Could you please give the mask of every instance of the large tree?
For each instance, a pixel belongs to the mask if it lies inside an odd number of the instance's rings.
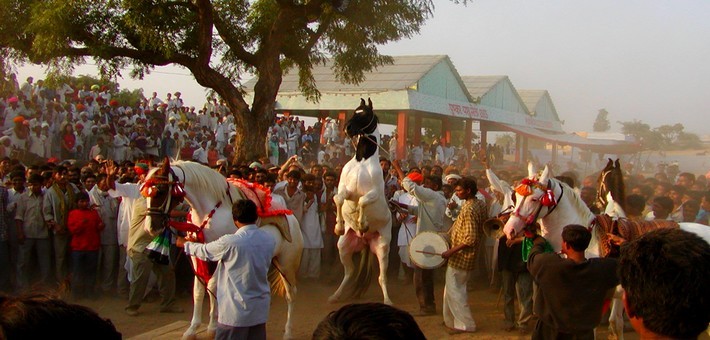
[[[182,0],[0,0],[3,9],[0,13],[0,77],[10,64],[28,62],[47,65],[69,73],[75,65],[92,58],[105,76],[117,76],[123,68],[131,68],[131,76],[140,77],[156,66],[178,65],[189,70],[200,85],[214,90],[227,104],[233,113],[237,128],[235,150],[239,160],[253,159],[264,154],[264,138],[273,118],[274,103],[285,70],[294,66],[299,74],[300,88],[310,99],[317,100],[319,96],[311,71],[313,65],[332,57],[336,76],[343,82],[354,83],[362,81],[364,73],[380,65],[391,62],[391,58],[379,54],[377,46],[417,34],[425,21],[431,15],[434,6],[432,0]],[[252,103],[246,102],[240,81],[247,73],[257,76]]]

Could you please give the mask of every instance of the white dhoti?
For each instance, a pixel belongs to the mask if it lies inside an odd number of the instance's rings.
[[[450,328],[470,332],[476,331],[476,325],[473,319],[468,302],[467,283],[470,271],[461,270],[447,266],[445,280],[445,284],[443,302],[443,317],[445,325]]]
[[[300,266],[298,273],[299,277],[303,279],[308,278],[318,279],[320,277],[321,255],[321,248],[303,248]]]

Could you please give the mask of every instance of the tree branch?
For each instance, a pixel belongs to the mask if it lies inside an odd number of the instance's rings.
[[[212,47],[212,30],[214,21],[213,18],[213,6],[209,0],[197,0],[197,11],[199,23],[198,30],[198,51],[197,62],[205,66],[209,65],[212,55],[213,50]]]
[[[233,54],[238,58],[247,64],[256,65],[257,59],[254,54],[250,53],[244,49],[239,38],[232,34],[230,29],[220,16],[219,13],[213,12],[213,19],[214,25],[217,31],[221,38],[230,49]]]

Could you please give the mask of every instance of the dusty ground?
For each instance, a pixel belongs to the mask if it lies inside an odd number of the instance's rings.
[[[487,287],[485,284],[478,284],[469,294],[469,300],[478,329],[476,333],[450,336],[442,324],[443,320],[440,314],[426,317],[414,317],[428,339],[466,339],[470,338],[491,339],[521,339],[530,338],[529,334],[510,333],[503,330],[503,320],[502,305],[497,305],[498,291]],[[96,310],[103,316],[111,319],[125,338],[132,337],[180,320],[189,321],[192,313],[192,302],[190,297],[182,296],[177,303],[187,311],[180,314],[159,314],[158,302],[147,302],[142,306],[138,317],[128,317],[123,311],[126,302],[118,298],[110,297],[84,303]],[[309,339],[318,322],[331,311],[347,303],[327,304],[327,297],[335,291],[336,285],[323,279],[323,282],[304,282],[300,284],[294,318],[294,335],[296,339]],[[413,287],[396,281],[390,284],[390,295],[396,307],[413,313],[418,310]],[[268,339],[278,339],[282,337],[286,316],[286,305],[283,299],[277,297],[272,300],[270,320],[267,325]],[[375,282],[361,299],[352,302],[382,302],[382,294]],[[443,283],[437,281],[436,286],[437,307],[440,312]],[[598,339],[606,338],[606,327],[599,327]],[[636,334],[628,331],[625,335],[627,339],[637,339]],[[203,320],[207,320],[206,312]]]

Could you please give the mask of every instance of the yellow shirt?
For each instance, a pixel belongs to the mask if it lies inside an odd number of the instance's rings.
[[[467,246],[456,253],[449,258],[448,265],[457,269],[469,271],[475,269],[475,264],[477,252],[482,236],[482,227],[486,217],[486,206],[484,202],[474,198],[465,201],[461,208],[460,212],[450,231],[452,247],[456,247],[461,244],[466,244]]]

